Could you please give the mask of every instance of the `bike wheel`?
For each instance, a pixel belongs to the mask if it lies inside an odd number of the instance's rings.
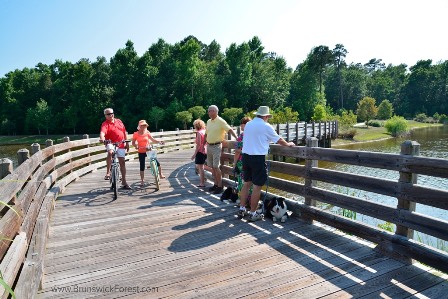
[[[118,195],[118,191],[117,193],[118,188],[119,172],[118,167],[116,166],[114,167],[113,165],[111,175],[112,185],[111,187],[113,191],[113,198],[114,200],[117,199]]]
[[[150,163],[151,169],[155,179],[156,189],[157,190],[161,189],[160,188],[160,180],[159,173],[156,161],[154,160],[153,159]]]

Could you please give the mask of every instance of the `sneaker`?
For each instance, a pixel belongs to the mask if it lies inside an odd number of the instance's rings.
[[[216,191],[214,190],[219,186],[216,185],[214,185],[207,190],[210,192]]]
[[[256,214],[251,214],[248,219],[249,222],[253,222],[263,219],[263,215],[258,213],[254,213]]]
[[[223,191],[223,187],[216,187],[213,193],[216,194],[221,194]]]

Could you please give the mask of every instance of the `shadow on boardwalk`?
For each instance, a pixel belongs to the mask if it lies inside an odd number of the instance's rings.
[[[286,224],[276,224],[269,220],[250,223],[235,218],[236,207],[219,201],[218,197],[195,187],[198,179],[192,163],[185,164],[178,153],[171,155],[160,155],[164,170],[169,175],[157,193],[149,182],[144,190],[133,184],[133,191],[120,191],[118,200],[112,201],[107,182],[102,180],[102,171],[93,173],[70,185],[58,201],[53,218],[45,263],[43,289],[38,298],[86,298],[90,297],[113,298],[271,298],[275,297],[294,298],[362,298],[405,298],[417,294],[431,298],[446,298],[446,281],[422,268],[406,265],[378,254],[370,245],[336,231],[331,231],[317,225],[309,225],[291,217]],[[129,182],[138,182],[138,162],[129,162],[128,166]],[[114,286],[113,290],[106,290],[106,286]]]

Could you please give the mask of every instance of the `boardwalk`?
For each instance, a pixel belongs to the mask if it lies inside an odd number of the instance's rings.
[[[235,206],[220,202],[218,197],[195,187],[198,182],[193,163],[188,163],[192,150],[164,154],[159,156],[167,178],[157,193],[151,183],[140,189],[137,161],[128,162],[128,181],[132,183],[133,190],[120,192],[118,200],[113,201],[102,169],[71,184],[58,199],[51,223],[50,235],[46,253],[43,286],[38,298],[283,298],[409,298],[448,298],[448,286],[446,278],[435,275],[422,267],[410,266],[380,255],[367,244],[336,231],[331,231],[316,225],[308,225],[294,218],[282,225],[267,221],[251,223],[235,219]],[[147,181],[152,182],[148,174]]]

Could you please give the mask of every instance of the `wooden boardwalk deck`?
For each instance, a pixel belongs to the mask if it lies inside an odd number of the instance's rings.
[[[308,225],[294,218],[282,225],[267,221],[249,223],[235,218],[236,207],[220,202],[218,197],[195,187],[198,182],[193,163],[188,163],[192,150],[158,155],[168,179],[163,180],[161,190],[156,192],[153,185],[149,184],[144,188],[139,188],[138,161],[127,162],[128,181],[132,183],[133,191],[122,190],[117,201],[112,201],[112,195],[108,188],[108,182],[103,180],[104,169],[90,174],[71,184],[58,199],[52,219],[45,261],[43,287],[37,298],[363,298],[448,298],[448,286],[446,277],[426,268],[407,265],[379,254],[369,245],[337,231],[332,231],[316,225]],[[147,172],[147,181],[153,181]]]

